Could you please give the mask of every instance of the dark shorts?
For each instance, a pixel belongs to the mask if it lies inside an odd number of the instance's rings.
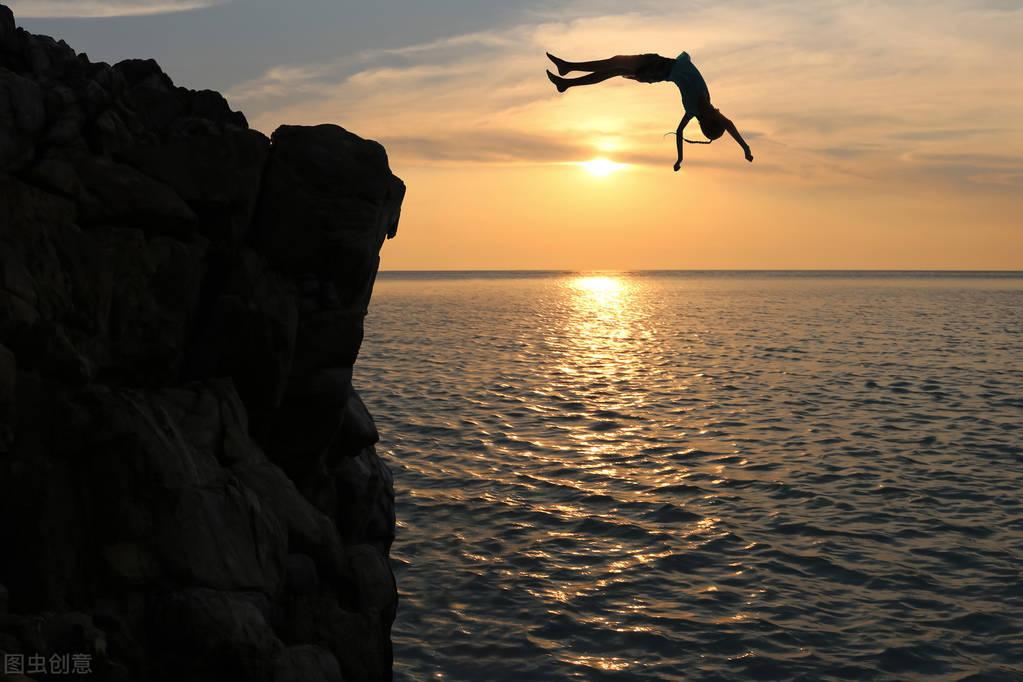
[[[633,78],[638,81],[648,83],[653,83],[666,80],[673,64],[675,61],[656,54],[643,54],[643,61],[637,69]]]

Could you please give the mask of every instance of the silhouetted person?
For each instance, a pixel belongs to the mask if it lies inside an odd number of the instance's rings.
[[[692,118],[696,118],[703,133],[709,141],[713,141],[721,137],[727,130],[743,150],[747,160],[753,162],[753,157],[750,149],[733,123],[711,104],[709,91],[705,81],[687,53],[683,52],[675,60],[655,54],[621,55],[607,59],[583,62],[569,62],[547,53],[552,62],[558,67],[559,77],[547,70],[547,75],[561,93],[571,87],[595,84],[616,76],[647,83],[670,81],[676,83],[680,90],[685,113],[676,131],[678,158],[673,169],[678,172],[683,161],[683,130]],[[592,72],[587,75],[572,79],[560,77],[573,71]],[[705,144],[710,142],[695,142]]]

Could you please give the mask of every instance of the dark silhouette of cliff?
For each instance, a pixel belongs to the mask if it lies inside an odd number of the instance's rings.
[[[397,594],[386,554],[395,532],[391,475],[376,453],[377,429],[350,382],[383,241],[396,231],[405,186],[390,171],[384,148],[334,125],[280,128],[267,140],[216,92],[181,89],[152,60],[94,64],[62,42],[17,28],[10,10],[0,4],[0,652],[22,655],[88,654],[96,680],[379,680],[391,677],[390,630]]]

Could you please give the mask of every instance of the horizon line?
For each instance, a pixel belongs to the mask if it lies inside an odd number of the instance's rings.
[[[827,273],[917,273],[980,274],[1014,274],[1023,275],[1023,269],[964,269],[942,268],[642,268],[636,269],[580,268],[420,268],[412,269],[394,268],[380,268],[378,273],[474,273],[478,272],[567,273],[583,273],[596,272],[619,273],[695,272],[795,273],[799,272],[810,273],[814,272]]]

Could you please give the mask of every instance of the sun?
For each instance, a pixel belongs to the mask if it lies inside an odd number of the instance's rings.
[[[625,167],[625,164],[621,164],[602,157],[597,157],[590,160],[582,162],[578,164],[588,172],[594,176],[603,177],[607,176]]]

